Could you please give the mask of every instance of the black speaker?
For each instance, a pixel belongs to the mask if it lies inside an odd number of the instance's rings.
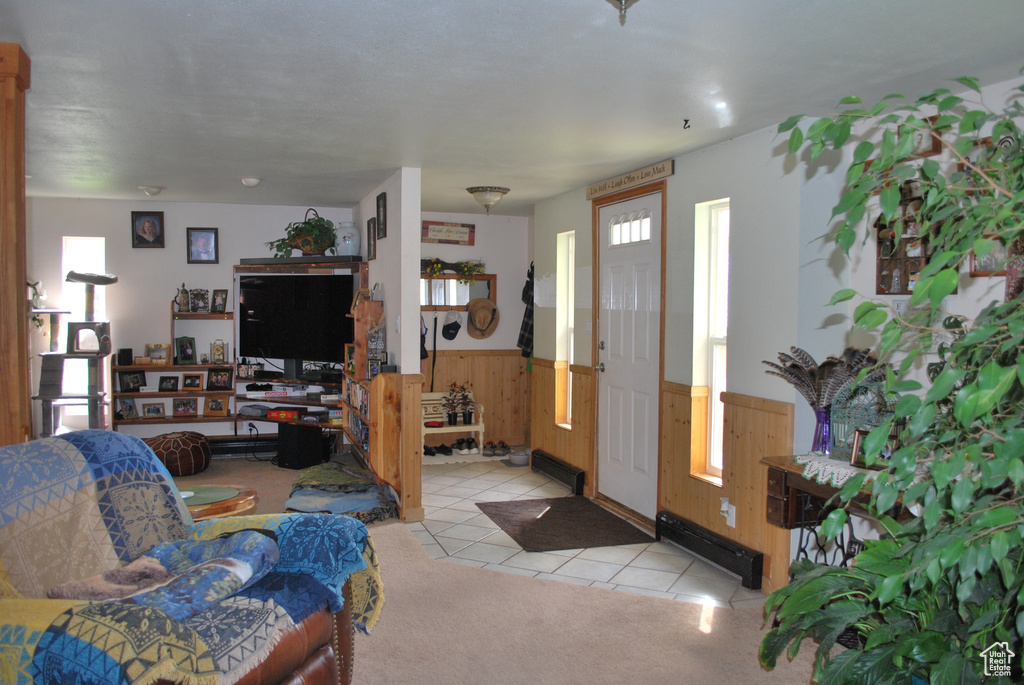
[[[117,355],[117,365],[132,365],[134,360],[132,348],[119,348]]]
[[[282,468],[295,469],[304,469],[328,461],[330,457],[329,448],[329,441],[318,426],[279,424],[278,429],[278,458],[277,465]]]

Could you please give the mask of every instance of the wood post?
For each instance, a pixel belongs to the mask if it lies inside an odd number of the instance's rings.
[[[26,210],[25,187],[25,93],[30,87],[30,60],[18,44],[0,43],[0,145],[0,397],[4,400],[5,411],[0,413],[0,446],[23,442],[32,437],[28,330]]]

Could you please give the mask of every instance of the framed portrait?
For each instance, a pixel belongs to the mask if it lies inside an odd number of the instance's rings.
[[[380,373],[380,369],[381,363],[377,360],[370,360],[367,362],[368,368],[368,377],[372,379],[374,377]]]
[[[175,417],[194,416],[198,416],[198,398],[175,398],[173,401],[173,414]]]
[[[218,228],[195,228],[189,227],[187,231],[187,264],[219,264],[219,251]]]
[[[386,237],[386,193],[382,192],[376,196],[376,220],[377,224],[376,239],[382,239]]]
[[[163,418],[165,415],[165,408],[164,403],[160,402],[156,403],[142,403],[142,418]]]
[[[229,395],[214,395],[205,398],[205,404],[203,414],[206,416],[228,416]]]
[[[228,289],[215,289],[212,294],[212,298],[210,306],[210,312],[226,312],[226,302],[228,294]]]
[[[233,369],[213,369],[208,372],[207,385],[206,390],[227,390],[231,389],[233,380]]]
[[[164,225],[164,212],[141,212],[133,211],[131,215],[132,225],[132,248],[165,248]]]
[[[145,373],[140,371],[125,371],[119,373],[118,377],[119,385],[120,392],[140,392],[140,390],[145,384]]]
[[[853,438],[850,464],[857,467],[875,470],[883,470],[887,467],[882,462],[887,462],[892,456],[898,446],[896,437],[899,432],[894,431],[886,441],[880,453],[875,455],[873,463],[867,464],[864,444],[870,431],[863,429],[855,429]]]
[[[189,296],[190,303],[189,307],[191,312],[206,312],[210,311],[209,289],[190,289]]]
[[[914,138],[912,152],[913,156],[918,157],[929,157],[940,154],[941,150],[941,139],[938,134],[934,134],[933,127],[938,120],[938,115],[927,118],[928,128],[914,130],[912,134]]]
[[[183,390],[194,391],[201,391],[202,389],[203,374],[183,374],[182,386]]]
[[[375,216],[367,220],[367,261],[374,260],[376,256],[377,222]]]
[[[175,392],[178,390],[179,380],[179,376],[173,375],[175,376],[160,376],[158,388],[160,392]]]
[[[128,398],[118,398],[118,406],[121,417],[122,420],[135,419],[139,418],[134,399]]]
[[[151,344],[147,343],[145,347],[146,353],[146,357],[150,359],[150,363],[167,364],[170,359],[170,344],[162,343]]]
[[[980,258],[972,251],[970,255],[970,266],[969,275],[973,277],[996,276],[1005,276],[1008,251],[1001,241],[992,236],[985,236],[993,241],[994,245],[993,249],[983,257]]]
[[[189,365],[198,363],[196,354],[195,341],[193,337],[177,337],[175,341],[176,363],[180,365]]]

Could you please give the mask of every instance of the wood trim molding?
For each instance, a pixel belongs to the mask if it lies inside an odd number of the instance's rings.
[[[791,415],[794,409],[793,404],[789,403],[746,395],[726,391],[722,393],[721,398],[723,403],[767,413],[783,415]]]

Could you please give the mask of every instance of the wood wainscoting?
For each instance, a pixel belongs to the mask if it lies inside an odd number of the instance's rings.
[[[531,387],[526,368],[527,360],[519,349],[509,350],[437,350],[437,364],[434,370],[434,391],[446,392],[452,382],[464,384],[473,392],[474,399],[484,405],[485,441],[503,441],[510,445],[530,445],[530,397]],[[420,361],[424,378],[423,392],[430,392],[432,353],[428,351],[428,357]],[[434,444],[444,441],[445,435],[438,435]]]
[[[790,454],[792,450],[794,405],[730,392],[721,394],[725,407],[724,464],[721,486],[691,475],[694,445],[706,440],[707,389],[666,382],[662,386],[662,423],[659,495],[659,507],[729,539],[765,554],[763,589],[767,593],[786,585],[789,579],[790,532],[769,524],[766,519],[767,489],[767,467],[759,462],[764,457]],[[728,527],[720,513],[721,497],[728,497],[736,509],[736,528]]]
[[[596,497],[596,486],[594,456],[594,447],[596,436],[594,391],[595,377],[593,369],[588,366],[572,365],[567,369],[572,381],[572,401],[571,426],[559,425],[556,405],[557,389],[565,383],[564,363],[534,357],[533,361],[532,386],[533,401],[531,412],[531,426],[532,448],[542,450],[574,467],[585,470],[585,494],[590,497]]]

